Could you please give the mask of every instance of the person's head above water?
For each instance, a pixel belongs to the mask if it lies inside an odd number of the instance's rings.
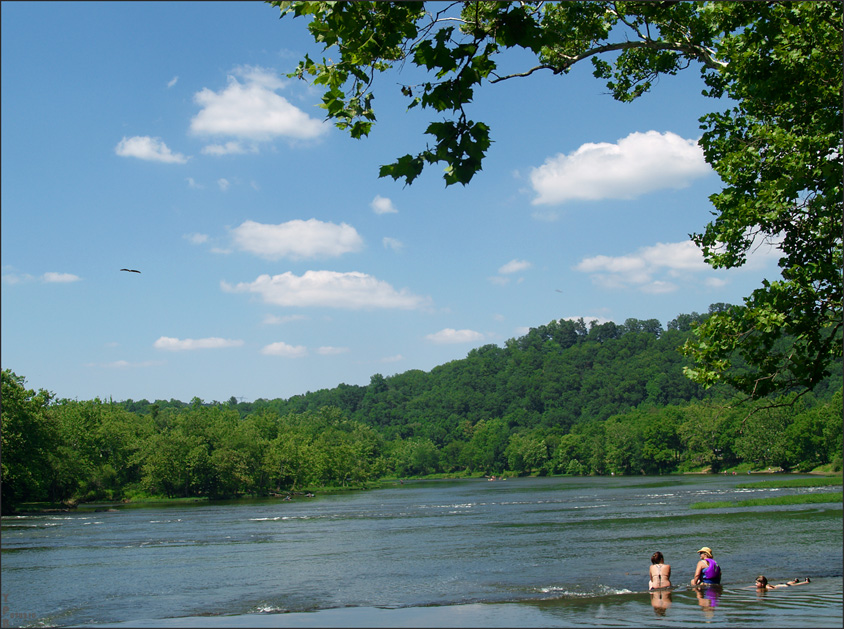
[[[696,552],[699,554],[703,554],[708,558],[712,558],[713,554],[711,548],[703,546],[699,551]]]
[[[651,558],[652,564],[660,564],[664,562],[663,554],[659,551],[656,551],[652,556]]]

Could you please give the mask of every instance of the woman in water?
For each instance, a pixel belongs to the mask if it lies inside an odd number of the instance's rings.
[[[671,587],[670,578],[671,570],[671,566],[664,563],[663,553],[657,551],[652,555],[651,560],[652,564],[649,569],[649,590],[660,589]]]
[[[696,567],[695,575],[691,581],[692,586],[703,584],[720,584],[721,578],[721,571],[720,567],[714,559],[710,547],[702,547],[698,552],[700,559]]]

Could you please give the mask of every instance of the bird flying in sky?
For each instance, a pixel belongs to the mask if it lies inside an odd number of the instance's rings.
[[[130,269],[123,268],[119,270],[122,271],[137,273],[142,273],[138,270]]]

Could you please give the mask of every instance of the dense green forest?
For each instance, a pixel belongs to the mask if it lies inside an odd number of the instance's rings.
[[[87,401],[56,399],[48,390],[26,390],[25,379],[6,368],[2,372],[2,506],[7,514],[23,502],[48,501],[72,504],[81,501],[129,499],[148,496],[187,497],[262,495],[329,486],[356,487],[385,477],[482,474],[658,474],[707,469],[716,472],[738,466],[806,471],[826,464],[836,471],[842,468],[842,397],[840,372],[811,391],[749,402],[722,386],[705,390],[682,375],[686,360],[677,349],[690,337],[692,325],[709,315],[681,315],[664,329],[658,321],[629,319],[623,324],[559,320],[532,329],[523,337],[471,350],[467,356],[425,372],[414,370],[388,377],[375,373],[367,386],[342,385],[285,399],[219,402],[164,400]]]

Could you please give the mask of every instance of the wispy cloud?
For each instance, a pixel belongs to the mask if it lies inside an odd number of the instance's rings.
[[[687,187],[694,180],[713,172],[705,160],[702,150],[695,140],[685,139],[671,132],[649,131],[645,133],[635,132],[613,143],[586,143],[570,154],[561,154],[548,158],[542,166],[532,169],[530,179],[537,197],[531,202],[536,205],[554,205],[576,200],[631,199],[652,191],[669,188],[676,189]]]
[[[81,278],[74,274],[68,273],[46,272],[41,277],[42,281],[46,283],[70,283],[82,280]]]
[[[397,213],[398,211],[392,203],[391,199],[376,195],[370,205],[374,212],[378,214]]]
[[[390,237],[383,237],[382,242],[383,246],[397,252],[402,250],[404,246],[402,242],[394,238]]]
[[[130,138],[125,137],[116,145],[115,152],[118,156],[127,157],[133,157],[147,161],[156,161],[166,163],[176,163],[183,164],[187,162],[188,158],[179,153],[173,153],[160,138],[155,138],[148,136],[134,136]]]
[[[405,289],[396,290],[388,283],[361,272],[337,272],[325,270],[321,271],[307,271],[301,277],[289,272],[273,276],[261,275],[255,281],[233,285],[223,281],[220,287],[226,292],[248,292],[260,295],[264,302],[287,307],[324,307],[346,309],[417,309],[427,305],[428,299],[412,294]]]
[[[347,353],[351,350],[347,347],[322,346],[317,349],[317,353],[321,355],[327,356],[336,355]]]
[[[295,321],[304,320],[308,318],[304,315],[299,314],[293,315],[280,316],[268,314],[263,318],[263,323],[269,325],[276,325],[283,324]]]
[[[202,154],[217,156],[237,154],[255,153],[259,153],[257,146],[253,145],[246,147],[240,142],[234,141],[230,141],[223,144],[211,144],[206,146],[201,149]]]
[[[241,340],[225,339],[216,337],[212,337],[200,339],[181,339],[163,336],[154,342],[154,348],[169,351],[188,351],[202,349],[216,349],[242,346],[244,342]]]
[[[218,186],[222,191],[226,191],[230,186],[230,182],[226,179],[224,178],[220,178],[217,182]]]
[[[354,228],[345,223],[339,225],[314,219],[306,220],[293,220],[279,224],[263,224],[248,220],[231,230],[234,244],[237,248],[268,260],[287,258],[295,260],[337,257],[347,253],[360,251],[363,247],[363,240]]]
[[[514,259],[498,268],[498,273],[503,274],[510,274],[526,270],[531,268],[532,264],[525,260]]]
[[[435,344],[455,344],[475,342],[485,339],[482,333],[467,329],[457,330],[450,328],[446,328],[435,333],[429,334],[424,337]]]
[[[20,284],[32,281],[35,279],[32,275],[25,273],[19,273],[12,267],[4,267],[2,277],[2,283],[9,285],[13,285]]]
[[[262,348],[261,353],[267,355],[280,356],[294,358],[303,357],[307,355],[307,348],[303,346],[293,346],[283,342],[277,342],[268,345]]]
[[[182,237],[190,242],[197,245],[206,243],[209,239],[209,235],[198,233],[189,233],[191,234],[186,234]]]
[[[159,366],[166,364],[166,361],[148,361],[132,362],[124,360],[115,361],[104,363],[86,363],[85,366],[107,369],[122,369],[145,368]]]
[[[179,78],[178,76],[174,76],[167,84],[167,88],[172,88],[178,82]]]
[[[195,94],[193,99],[201,108],[190,124],[191,132],[198,135],[215,136],[225,136],[260,142],[282,137],[304,140],[317,138],[327,132],[330,127],[317,118],[312,118],[276,92],[286,85],[273,70],[250,66],[242,66],[235,69],[228,78],[227,86],[218,92],[205,88]]]

